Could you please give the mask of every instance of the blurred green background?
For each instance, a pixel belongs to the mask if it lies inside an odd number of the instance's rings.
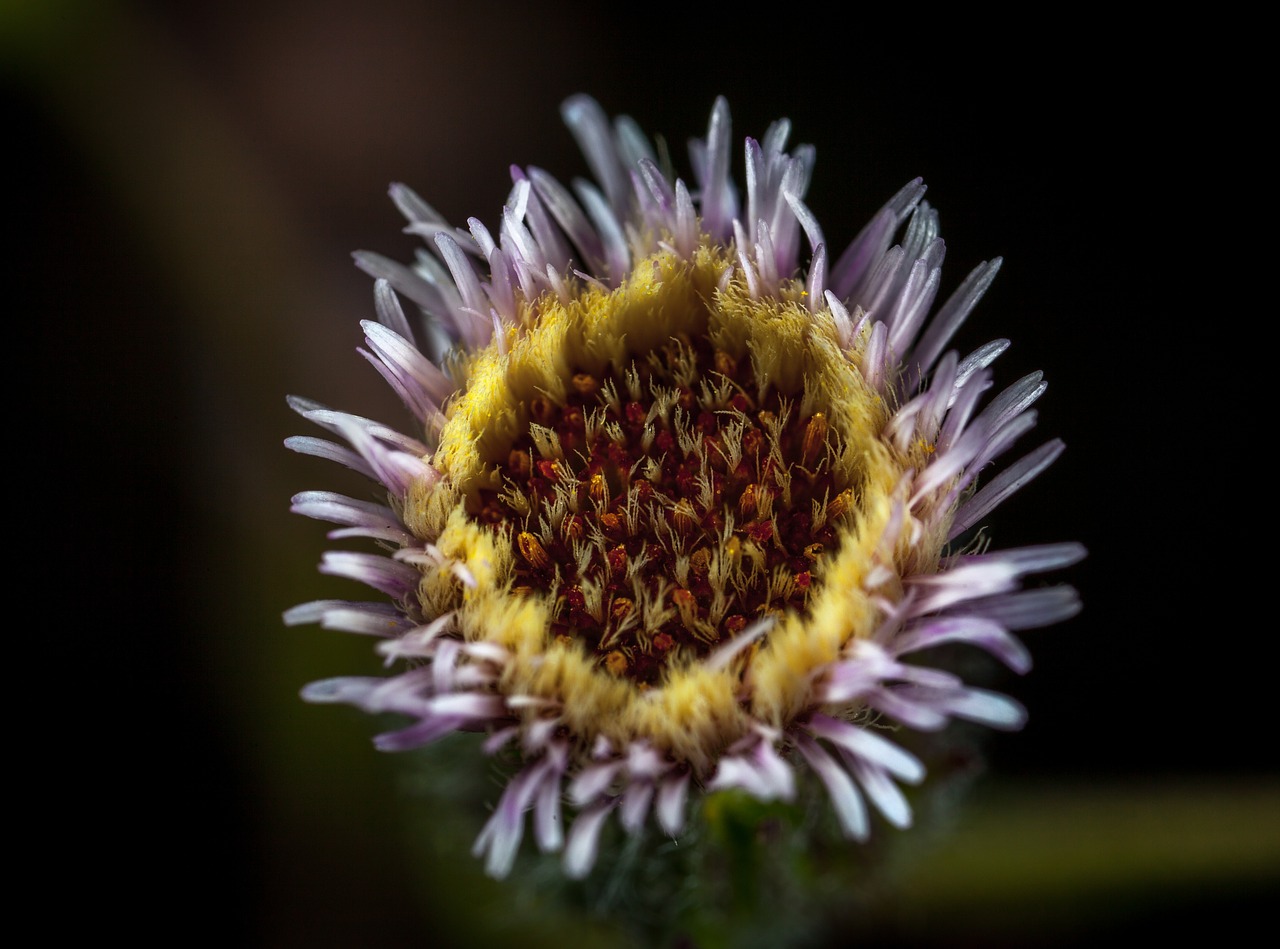
[[[526,890],[485,880],[467,852],[484,810],[436,808],[415,789],[427,770],[499,791],[485,770],[449,775],[447,748],[407,762],[373,752],[376,724],[351,711],[302,705],[296,692],[312,678],[378,671],[368,640],[280,623],[281,611],[307,599],[363,595],[316,573],[324,526],[288,514],[289,496],[306,488],[366,491],[359,479],[280,447],[286,435],[311,432],[284,405],[290,392],[398,425],[408,416],[355,351],[373,294],[348,254],[359,247],[407,260],[414,248],[385,192],[404,180],[452,220],[495,220],[510,184],[508,163],[541,165],[565,179],[586,169],[557,113],[564,96],[582,90],[667,138],[678,168],[687,172],[685,139],[702,133],[715,94],[729,96],[737,140],[789,115],[794,138],[819,148],[810,204],[838,247],[908,178],[924,175],[950,244],[945,293],[979,260],[1004,254],[1003,273],[959,341],[963,349],[1003,334],[1015,343],[996,366],[1004,383],[1042,367],[1050,383],[1038,432],[1067,440],[1064,459],[995,518],[998,545],[1082,539],[1092,555],[1070,574],[1087,607],[1073,622],[1026,634],[1038,665],[1026,679],[996,683],[1030,707],[1030,726],[988,742],[988,766],[867,904],[843,917],[823,945],[1045,945],[1161,932],[1221,939],[1265,922],[1280,880],[1280,779],[1266,666],[1253,657],[1263,621],[1234,618],[1226,607],[1249,582],[1212,534],[1222,517],[1198,499],[1244,492],[1204,459],[1203,405],[1225,396],[1197,339],[1202,314],[1164,294],[1190,279],[1167,271],[1163,253],[1202,205],[1195,178],[1167,186],[1180,95],[1172,69],[1126,70],[1129,37],[1058,23],[1053,35],[995,40],[909,20],[834,27],[810,11],[601,6],[585,2],[435,4],[407,0],[159,3],[2,0],[0,30],[8,179],[18,212],[9,225],[16,415],[36,452],[21,453],[19,528],[39,538],[16,591],[46,622],[17,618],[10,635],[35,649],[16,674],[36,683],[35,716],[11,727],[39,736],[26,768],[44,843],[23,858],[40,891],[77,893],[55,927],[131,934],[137,943],[299,946],[611,945],[609,919],[559,918]]]

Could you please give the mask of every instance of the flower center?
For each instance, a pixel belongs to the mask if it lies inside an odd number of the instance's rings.
[[[751,680],[751,715],[762,721],[784,722],[809,700],[813,671],[832,661],[857,630],[874,628],[879,607],[864,590],[871,570],[897,556],[882,546],[906,460],[882,438],[889,408],[858,371],[862,355],[841,345],[832,314],[808,310],[801,285],[764,299],[733,278],[728,253],[704,245],[690,261],[664,251],[640,261],[618,289],[586,284],[569,300],[548,295],[527,304],[525,319],[490,346],[465,356],[468,385],[448,407],[432,462],[443,478],[418,483],[405,499],[402,516],[416,536],[433,538],[437,555],[466,569],[469,583],[434,561],[424,567],[417,595],[428,615],[450,615],[465,641],[490,644],[509,657],[501,688],[532,715],[547,707],[588,744],[602,736],[619,747],[638,738],[699,770],[709,766],[711,751],[741,738],[750,724],[741,700],[744,676]],[[725,663],[698,661],[739,640],[761,619],[774,619],[767,632]]]
[[[562,405],[541,396],[530,401],[528,432],[516,440],[500,470],[502,489],[482,492],[481,520],[508,524],[517,555],[514,590],[552,594],[552,633],[580,641],[604,670],[642,685],[658,685],[670,660],[678,656],[700,658],[767,614],[803,610],[814,582],[813,566],[836,542],[838,521],[852,505],[852,491],[834,479],[830,429],[822,411],[800,412],[808,398],[788,397],[756,377],[751,358],[736,358],[705,339],[681,334],[618,371],[575,373]]]

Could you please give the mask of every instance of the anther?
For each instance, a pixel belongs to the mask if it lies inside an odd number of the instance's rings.
[[[530,414],[536,423],[548,426],[554,418],[556,409],[555,405],[545,396],[535,396],[529,403]]]
[[[708,548],[703,547],[695,551],[690,558],[690,565],[696,576],[706,576],[709,571],[711,553]]]
[[[811,466],[819,457],[825,445],[828,428],[826,420],[822,413],[818,412],[810,418],[805,428],[802,445],[802,455],[805,466]]]
[[[613,600],[610,611],[611,618],[615,623],[620,623],[628,617],[634,609],[634,605],[633,601],[625,597],[618,597]]]
[[[527,478],[533,468],[529,453],[520,449],[512,449],[508,457],[508,471],[513,477],[521,479]]]
[[[609,673],[616,677],[620,677],[625,674],[629,664],[625,654],[619,650],[613,650],[606,655],[604,662],[605,667]]]
[[[827,518],[829,521],[837,519],[853,506],[854,498],[852,489],[845,489],[832,500],[827,506]]]
[[[567,542],[578,540],[583,536],[585,520],[581,515],[573,514],[566,517],[562,523],[561,532]]]
[[[737,362],[729,353],[719,350],[714,353],[714,364],[716,371],[724,375],[732,378],[736,378],[737,368]]]
[[[726,558],[732,563],[736,564],[741,556],[742,550],[742,546],[739,540],[736,536],[732,536],[723,544],[723,551]]]
[[[627,563],[627,552],[625,546],[620,544],[609,551],[607,557],[609,568],[614,577],[620,577],[625,574]]]
[[[546,551],[536,536],[526,530],[518,535],[517,544],[520,551],[525,560],[535,569],[544,569],[548,564],[550,559]]]
[[[683,534],[687,534],[697,525],[697,515],[692,503],[683,498],[676,503],[671,512],[671,522],[674,527]]]
[[[695,631],[698,623],[698,610],[696,598],[692,592],[684,589],[676,589],[672,595],[672,600],[679,613],[682,624],[691,631]]]
[[[591,476],[588,488],[590,497],[596,504],[601,509],[609,507],[609,490],[607,482],[603,474],[599,472]]]

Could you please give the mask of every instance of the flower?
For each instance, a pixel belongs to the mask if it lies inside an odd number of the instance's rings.
[[[388,601],[318,601],[288,610],[284,620],[376,636],[393,676],[333,678],[306,686],[303,698],[407,717],[408,724],[374,739],[381,750],[415,749],[454,731],[484,732],[483,750],[509,749],[520,762],[474,846],[492,876],[510,872],[531,812],[533,838],[576,878],[589,873],[609,814],[635,834],[652,818],[670,836],[683,831],[691,795],[736,788],[762,800],[793,798],[798,767],[816,773],[848,838],[869,836],[869,802],[891,825],[907,827],[912,815],[901,785],[923,780],[924,764],[894,740],[893,727],[933,731],[958,718],[1009,730],[1023,724],[1023,707],[927,662],[935,645],[972,644],[1021,674],[1031,661],[1014,632],[1063,620],[1080,608],[1070,586],[1024,587],[1024,577],[1073,564],[1085,551],[1074,542],[992,551],[977,530],[994,509],[1059,456],[1063,443],[1051,440],[980,484],[978,476],[1032,427],[1044,380],[1035,372],[988,399],[1002,339],[962,356],[946,346],[996,276],[999,259],[979,265],[936,310],[944,248],[919,179],[897,192],[837,257],[804,199],[815,160],[809,145],[786,151],[787,121],[746,142],[746,203],[730,180],[731,136],[727,102],[715,102],[706,138],[690,143],[695,188],[660,168],[653,146],[627,117],[611,123],[595,100],[577,95],[562,110],[597,180],[566,187],[540,168],[518,169],[496,235],[476,218],[456,230],[404,184],[391,187],[392,200],[430,247],[409,267],[363,251],[355,259],[375,280],[376,321],[364,321],[365,355],[418,419],[414,436],[296,397],[292,408],[341,440],[291,437],[290,449],[343,463],[382,486],[385,504],[314,490],[294,497],[293,511],[341,525],[329,537],[375,539],[384,551],[326,553],[320,571],[364,582]],[[400,305],[403,296],[429,318],[416,330]]]

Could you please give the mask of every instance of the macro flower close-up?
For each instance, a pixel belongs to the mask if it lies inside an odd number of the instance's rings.
[[[540,167],[512,168],[512,190],[496,221],[453,226],[405,184],[391,187],[391,199],[426,246],[409,264],[361,251],[356,263],[374,278],[374,306],[360,351],[407,406],[406,424],[387,424],[295,396],[289,404],[324,433],[289,438],[290,449],[344,465],[369,478],[377,494],[359,498],[317,489],[295,495],[294,512],[337,525],[328,537],[366,546],[324,554],[320,571],[372,587],[371,600],[326,599],[293,607],[284,620],[370,636],[387,674],[328,678],[304,687],[306,701],[349,704],[396,722],[374,740],[384,751],[414,750],[457,732],[477,733],[474,754],[493,756],[505,778],[472,851],[492,877],[508,876],[523,846],[559,855],[567,877],[587,877],[600,858],[606,825],[680,839],[699,804],[722,792],[765,802],[794,800],[804,781],[820,787],[841,834],[856,843],[911,826],[913,788],[930,782],[929,765],[905,739],[965,722],[1017,730],[1027,715],[1019,701],[968,679],[949,657],[985,653],[1016,674],[1032,666],[1021,633],[1072,617],[1081,605],[1073,588],[1042,578],[1083,558],[1083,546],[1065,539],[1002,550],[987,532],[1001,505],[1057,459],[1064,444],[1030,437],[1045,382],[1039,373],[997,383],[1001,338],[966,352],[951,348],[957,332],[994,280],[1001,261],[983,262],[944,295],[939,217],[919,179],[905,183],[846,247],[828,247],[819,212],[805,203],[816,155],[779,119],[758,138],[735,138],[727,102],[715,101],[704,137],[689,142],[690,177],[678,177],[668,153],[627,118],[610,119],[593,98],[573,96],[561,111],[595,178],[565,183]]]

